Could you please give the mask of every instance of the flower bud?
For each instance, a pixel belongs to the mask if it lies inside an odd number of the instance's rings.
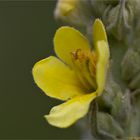
[[[77,4],[77,1],[75,0],[59,0],[57,4],[57,7],[55,13],[56,11],[56,16],[59,14],[63,15],[64,16],[65,16],[75,9]]]
[[[89,3],[85,0],[58,0],[57,3],[56,8],[54,14],[56,19],[60,19],[66,22],[70,22],[68,23],[76,25],[80,26],[84,26],[89,23],[89,21],[91,18],[91,11]]]
[[[136,14],[137,16],[140,11],[139,9],[140,5],[140,1],[138,0],[90,0],[92,7],[93,15],[96,17],[102,18],[103,21],[106,26],[107,32],[111,35],[115,37],[116,39],[121,40],[128,40],[128,39],[131,33],[132,34],[135,27],[135,25],[134,21],[136,22],[138,21],[138,17],[136,20]]]
[[[134,16],[132,7],[130,6],[132,5],[129,5],[128,1],[124,0],[121,0],[118,4],[114,6],[108,5],[108,6],[105,11],[103,15],[102,16],[104,22],[105,22],[107,30],[108,30],[108,33],[112,34],[116,39],[120,40],[124,39],[123,40],[127,39],[127,35],[132,31],[133,23]]]
[[[107,139],[111,140],[123,137],[124,133],[124,132],[120,125],[119,124],[110,114],[96,110],[96,112],[93,112],[92,117],[93,124],[92,128],[93,136],[95,139]]]
[[[134,77],[137,72],[140,71],[140,53],[137,51],[133,49],[135,48],[129,48],[124,57],[121,65],[122,69],[122,75],[123,79],[127,81],[131,81]]]

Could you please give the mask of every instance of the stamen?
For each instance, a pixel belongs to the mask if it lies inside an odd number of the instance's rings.
[[[95,78],[96,72],[96,57],[94,53],[95,52],[88,52],[90,51],[86,52],[81,50],[82,49],[77,49],[76,51],[72,52],[71,51],[73,65],[73,69],[74,69],[79,79],[85,88],[89,90],[96,90],[97,87]]]

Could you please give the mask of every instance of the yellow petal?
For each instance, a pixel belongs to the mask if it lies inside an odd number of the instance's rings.
[[[83,117],[87,114],[91,101],[96,97],[96,94],[94,93],[90,94],[88,94],[79,96],[72,99],[60,105],[56,106],[51,109],[50,114],[45,116],[45,117],[51,125],[58,127],[63,128],[69,127],[71,125],[79,119]]]
[[[54,44],[55,48],[54,48],[56,53],[58,57],[62,59],[65,63],[71,65],[72,62],[71,57],[71,52],[73,52],[77,50],[78,49],[82,49],[84,51],[88,51],[90,50],[90,46],[88,40],[77,30],[71,27],[64,26],[64,27],[59,28],[56,32],[54,39]]]
[[[109,52],[109,48],[108,44],[104,41],[99,41],[97,42],[96,53],[98,58],[96,59],[98,60],[96,68],[96,80],[98,88],[97,91],[98,95],[100,95],[104,89],[106,77],[108,66],[110,53]]]
[[[84,91],[79,83],[80,83],[75,75],[75,73],[71,70],[63,63],[58,59],[55,57],[51,56],[49,57],[38,62],[37,62],[33,68],[33,76],[36,83],[48,96],[63,100],[66,100],[75,96],[79,95],[84,94]]]
[[[101,20],[100,19],[96,19],[93,25],[93,37],[95,47],[97,45],[95,44],[99,41],[103,41],[102,40],[106,42],[107,42],[107,38],[105,28]]]

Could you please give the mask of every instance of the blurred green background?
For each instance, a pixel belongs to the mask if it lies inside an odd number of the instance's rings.
[[[43,117],[43,115],[48,114],[49,110],[55,105],[59,104],[61,102],[55,100],[48,97],[34,84],[31,71],[34,63],[48,56],[53,54],[53,38],[55,31],[59,26],[57,22],[54,19],[53,15],[53,11],[55,7],[55,1],[36,1],[30,2],[32,1],[25,2],[17,1],[1,1],[0,4],[0,88],[0,138],[2,139],[6,138],[13,139],[25,138],[32,139],[69,139],[78,139],[79,137],[78,127],[74,126],[70,128],[66,129],[60,129],[50,126]]]

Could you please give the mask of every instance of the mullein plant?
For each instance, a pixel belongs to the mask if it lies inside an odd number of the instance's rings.
[[[35,64],[32,71],[35,83],[44,91],[46,95],[63,101],[65,102],[52,108],[49,114],[44,116],[51,125],[61,128],[66,128],[70,126],[78,120],[86,115],[87,115],[89,119],[90,131],[93,136],[93,139],[104,139],[108,140],[121,139],[137,139],[140,135],[140,45],[140,21],[138,17],[140,16],[140,0],[57,0],[56,8],[54,12],[55,18],[61,20],[69,25],[60,27],[56,32],[54,36],[54,49],[57,57],[51,56],[40,61]],[[81,32],[77,30],[81,28]]]

